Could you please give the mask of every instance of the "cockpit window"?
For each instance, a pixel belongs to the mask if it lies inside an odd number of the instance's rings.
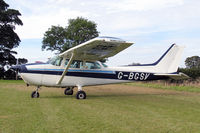
[[[60,66],[63,59],[62,57],[56,56],[52,58],[46,63],[48,63],[56,66]]]
[[[70,66],[70,68],[80,68],[80,67],[82,63],[82,61],[79,61],[76,60],[72,61],[72,62]],[[68,58],[65,62],[65,65],[66,67],[69,61]]]
[[[90,62],[86,61],[84,64],[83,61],[74,60],[71,64],[70,67],[71,68],[87,69],[100,69],[101,67],[99,63],[95,62]],[[65,62],[65,65],[66,67],[69,61],[68,58]]]
[[[86,67],[89,69],[100,69],[102,67],[98,64],[100,63],[94,62],[86,62]]]

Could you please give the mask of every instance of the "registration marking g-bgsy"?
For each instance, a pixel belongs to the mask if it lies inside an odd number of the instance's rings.
[[[147,80],[147,79],[150,75],[150,73],[146,73],[140,72],[142,73],[138,72],[130,72],[125,74],[125,72],[118,72],[117,77],[119,79],[134,80],[141,80],[142,81]]]

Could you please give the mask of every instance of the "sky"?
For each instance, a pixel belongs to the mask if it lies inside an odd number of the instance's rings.
[[[153,63],[174,43],[185,46],[185,49],[180,63],[180,67],[185,67],[184,62],[186,58],[195,55],[200,56],[200,0],[109,0],[42,0],[4,0],[11,6],[8,8],[19,10],[22,15],[20,18],[23,22],[23,26],[17,26],[15,31],[19,36],[21,40],[19,47],[15,49],[18,53],[17,58],[27,58],[30,63],[37,61],[47,61],[48,58],[53,56],[56,54],[51,51],[43,51],[41,50],[43,34],[53,25],[57,26],[59,25],[65,27],[68,25],[68,19],[80,17],[86,18],[97,23],[97,30],[100,32],[100,36],[108,36],[117,37],[130,42],[135,42],[132,46],[113,57],[109,58],[107,65],[112,66],[126,65],[133,63]]]

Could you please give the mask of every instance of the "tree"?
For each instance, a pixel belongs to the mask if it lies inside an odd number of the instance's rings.
[[[19,17],[21,14],[18,10],[12,9],[8,9],[9,5],[2,0],[0,0],[0,78],[15,78],[15,72],[5,68],[17,63],[16,62],[17,60],[13,54],[17,54],[18,53],[14,51],[11,49],[18,47],[21,41],[17,34],[14,32],[15,28],[15,25],[23,25],[23,24]],[[22,58],[23,59],[18,59],[19,61],[19,63],[26,63],[27,61],[26,59]]]
[[[42,50],[46,49],[47,50],[56,51],[54,50],[61,52],[65,50],[64,46],[65,47],[70,47],[68,42],[67,35],[67,30],[64,28],[60,26],[52,26],[52,27],[48,29],[49,30],[45,32],[42,43],[43,43],[42,48]]]
[[[178,71],[183,73],[189,76],[190,78],[195,79],[199,78],[200,76],[200,69],[198,68],[179,68],[179,70]]]
[[[2,0],[0,0],[0,65],[3,66],[6,64],[7,64],[11,65],[16,63],[16,58],[12,55],[14,54],[18,54],[14,51],[12,51],[12,49],[17,47],[18,45],[19,47],[20,39],[16,33],[14,32],[15,28],[15,25],[23,25],[22,21],[17,17],[21,15],[19,11],[17,10],[12,9],[8,9],[9,5]]]
[[[96,28],[97,28],[97,25],[93,22],[83,18],[79,17],[75,19],[70,19],[69,22],[69,26],[67,27],[67,31],[69,39],[72,41],[72,45],[73,47],[80,44],[85,42],[98,36],[99,36],[99,33]]]
[[[185,64],[187,68],[200,68],[200,57],[198,56],[191,56],[193,57],[189,57],[185,60]]]
[[[68,23],[68,27],[64,28],[60,26],[53,26],[46,31],[44,35],[42,43],[43,43],[42,48],[42,50],[46,50],[57,51],[60,53],[69,49],[70,48],[80,44],[98,36],[99,34],[99,33],[96,28],[97,28],[97,24],[93,22],[88,20],[81,17],[77,17],[76,19],[69,19]]]

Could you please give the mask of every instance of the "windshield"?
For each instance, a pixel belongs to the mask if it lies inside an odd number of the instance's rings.
[[[49,59],[47,63],[50,64],[57,66],[60,66],[63,58],[58,56],[56,56],[54,57],[50,59]]]

